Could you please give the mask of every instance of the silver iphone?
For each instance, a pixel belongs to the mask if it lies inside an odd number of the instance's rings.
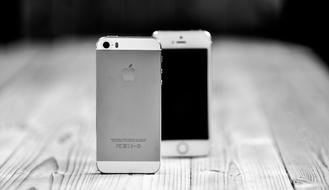
[[[100,171],[104,173],[154,173],[158,170],[160,165],[161,113],[161,52],[160,45],[154,38],[132,37],[116,37],[111,36],[100,38],[97,43],[96,54],[97,89],[96,112],[97,154],[97,166]]]

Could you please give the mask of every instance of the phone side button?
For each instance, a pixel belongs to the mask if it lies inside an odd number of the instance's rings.
[[[184,142],[180,142],[177,146],[177,151],[179,154],[184,155],[188,153],[189,149],[188,145]]]

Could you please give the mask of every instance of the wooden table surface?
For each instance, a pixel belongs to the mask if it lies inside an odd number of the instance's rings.
[[[212,151],[208,157],[188,158],[162,158],[160,171],[153,175],[102,175],[97,171],[95,163],[95,40],[63,40],[50,44],[18,44],[0,48],[0,189],[175,189],[179,190],[194,189],[329,189],[329,76],[318,58],[306,48],[269,41],[229,39],[216,39],[213,46],[213,89],[211,109],[211,127]]]

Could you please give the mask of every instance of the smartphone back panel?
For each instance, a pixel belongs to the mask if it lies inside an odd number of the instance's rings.
[[[113,50],[101,49],[96,50],[97,74],[97,101],[96,105],[97,145],[97,161],[160,161],[160,156],[161,94],[161,55],[160,48],[150,49],[140,49],[137,45],[129,49],[117,49]]]

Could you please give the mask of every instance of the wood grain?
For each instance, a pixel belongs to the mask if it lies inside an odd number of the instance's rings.
[[[27,189],[31,188],[42,189],[64,189],[68,188],[79,189],[88,189],[95,188],[99,189],[110,188],[121,189],[125,188],[132,189],[155,188],[160,187],[164,189],[188,189],[190,182],[190,159],[163,159],[161,171],[154,175],[102,175],[97,171],[95,163],[95,83],[94,77],[95,67],[94,47],[89,42],[85,44],[72,42],[66,43],[60,43],[53,47],[43,47],[48,49],[35,58],[23,74],[19,74],[1,95],[3,116],[2,120],[6,122],[6,127],[16,127],[21,123],[25,123],[24,127],[18,127],[27,133],[20,144],[13,151],[7,161],[3,163],[0,169],[1,182],[0,189]],[[16,101],[19,97],[24,99],[18,102]],[[24,96],[18,92],[24,92]],[[13,150],[10,146],[8,150]]]
[[[213,90],[211,102],[211,153],[208,157],[185,158],[162,158],[160,171],[153,175],[102,175],[96,169],[95,158],[95,39],[90,40],[67,40],[59,41],[52,45],[19,46],[15,49],[0,49],[0,185],[0,189],[169,189],[324,189],[328,189],[328,131],[329,76],[319,64],[319,60],[308,49],[271,42],[261,42],[237,40],[219,40],[214,43],[213,58]]]
[[[214,116],[218,124],[216,127],[218,133],[217,137],[222,136],[225,142],[224,146],[226,150],[226,175],[225,188],[230,189],[292,189],[288,176],[285,171],[284,166],[277,151],[271,134],[270,129],[260,104],[258,95],[248,77],[239,66],[239,63],[249,64],[234,53],[235,46],[230,48],[230,43],[221,42],[214,45],[214,49],[217,53],[213,56],[214,62],[214,94],[213,92],[214,100],[213,105],[217,110],[218,115]]]
[[[9,110],[5,108],[9,97],[4,95],[7,90],[7,86],[14,80],[18,73],[22,73],[25,67],[27,67],[33,58],[40,50],[38,45],[28,48],[27,44],[14,44],[2,49],[0,47],[0,107],[4,109],[0,109],[0,129],[1,133],[0,138],[0,165],[6,162],[15,148],[21,143],[22,139],[26,133],[18,128],[10,126],[9,125],[7,118],[3,115]]]
[[[329,130],[328,121],[328,96],[324,93],[328,93],[328,85],[329,80],[327,71],[319,64],[319,60],[315,57],[313,53],[306,49],[298,47],[288,48],[282,48],[278,44],[274,44],[270,47],[265,47],[265,44],[261,49],[244,50],[239,52],[240,56],[248,57],[252,67],[247,67],[241,63],[240,66],[249,77],[260,95],[266,116],[270,124],[283,160],[293,185],[295,189],[328,189],[328,138],[327,138]],[[268,51],[272,51],[272,58],[261,65],[259,61],[263,59],[262,53]],[[255,54],[255,50],[259,51],[259,55],[250,58],[249,54]]]

